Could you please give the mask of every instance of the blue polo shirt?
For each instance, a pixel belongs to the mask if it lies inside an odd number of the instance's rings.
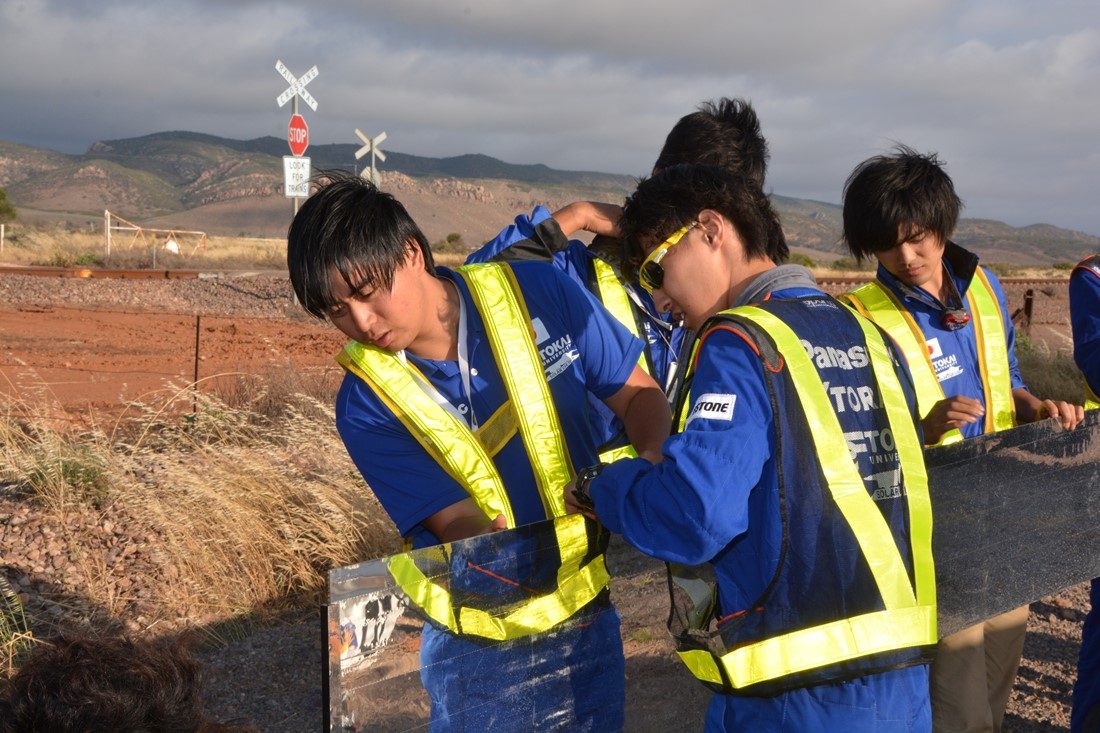
[[[946,397],[960,395],[976,399],[984,405],[984,392],[979,366],[978,350],[973,323],[954,331],[943,325],[945,306],[923,288],[906,286],[880,265],[876,274],[877,279],[891,290],[912,316],[925,336],[934,370]],[[964,307],[974,318],[974,313],[968,295],[979,262],[976,255],[949,241],[946,245],[943,260],[952,279],[962,297]],[[1008,310],[1003,288],[994,274],[987,269],[983,268],[997,299],[1006,336],[1006,342],[1012,389],[1025,388],[1015,353],[1015,330]],[[984,423],[980,420],[972,424],[964,424],[960,429],[965,439],[984,434]]]
[[[588,393],[605,400],[623,387],[637,361],[642,345],[589,294],[547,263],[521,262],[511,264],[530,314],[538,348],[574,469],[597,463],[598,436],[593,432]],[[390,410],[361,379],[348,372],[344,378],[336,400],[336,425],[350,456],[403,535],[412,537],[415,548],[438,544],[438,539],[423,527],[422,521],[469,495],[430,457]],[[462,279],[446,268],[436,268],[439,276],[456,282],[468,317],[468,347],[472,397],[466,395],[457,361],[421,359],[410,354],[408,358],[452,405],[465,415],[471,409],[481,425],[506,401],[505,387],[493,357],[482,320]],[[519,525],[547,518],[521,438],[517,433],[495,457]]]
[[[1084,375],[1093,393],[1100,395],[1100,271],[1094,268],[1100,265],[1089,266],[1083,262],[1075,268],[1071,275],[1069,287],[1070,314],[1074,345],[1074,360]]]

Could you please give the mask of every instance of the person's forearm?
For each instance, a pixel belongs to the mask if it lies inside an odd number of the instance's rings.
[[[611,204],[585,201],[578,201],[566,205],[552,214],[552,218],[557,222],[566,237],[572,236],[575,232],[584,231],[596,234],[614,236],[618,234],[617,225],[618,217],[621,211],[618,207]]]
[[[1038,410],[1043,401],[1032,394],[1025,388],[1017,388],[1012,391],[1017,421],[1019,423],[1029,423],[1035,421]]]
[[[623,417],[623,422],[629,439],[639,456],[655,463],[660,462],[662,445],[669,435],[671,423],[671,413],[667,397],[658,387],[639,390],[632,398]]]

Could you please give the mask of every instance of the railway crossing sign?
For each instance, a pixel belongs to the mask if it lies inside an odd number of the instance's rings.
[[[283,106],[289,101],[297,96],[301,98],[313,111],[317,110],[318,102],[304,87],[319,74],[316,64],[299,78],[296,78],[283,63],[281,60],[277,60],[275,68],[290,85],[287,89],[278,96],[276,101],[279,107]]]
[[[288,144],[293,155],[299,157],[303,155],[308,147],[309,143],[308,133],[309,129],[303,117],[298,114],[294,114],[291,118],[288,127]]]
[[[365,144],[354,153],[357,161],[369,152],[371,157],[370,168],[364,167],[360,175],[364,178],[373,182],[376,186],[380,185],[380,179],[375,162],[376,158],[384,162],[386,158],[379,146],[387,138],[387,134],[383,131],[373,139],[369,138],[357,128],[354,133]]]

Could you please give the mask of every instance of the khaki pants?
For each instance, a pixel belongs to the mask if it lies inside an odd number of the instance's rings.
[[[933,730],[937,733],[960,733],[999,732],[1021,658],[1029,606],[1023,606],[945,637],[939,641],[932,666],[930,691],[933,717]]]

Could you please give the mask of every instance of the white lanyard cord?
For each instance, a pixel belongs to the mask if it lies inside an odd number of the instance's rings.
[[[466,424],[474,431],[478,430],[478,422],[473,410],[473,404],[467,342],[468,329],[467,312],[461,293],[456,283],[451,283],[455,288],[458,295],[459,310],[458,361],[462,384],[469,402],[469,417],[464,416],[437,388],[423,377],[417,369],[409,366],[407,356],[403,349],[395,353],[403,365],[407,366],[412,377],[419,387],[434,401],[452,415]]]

